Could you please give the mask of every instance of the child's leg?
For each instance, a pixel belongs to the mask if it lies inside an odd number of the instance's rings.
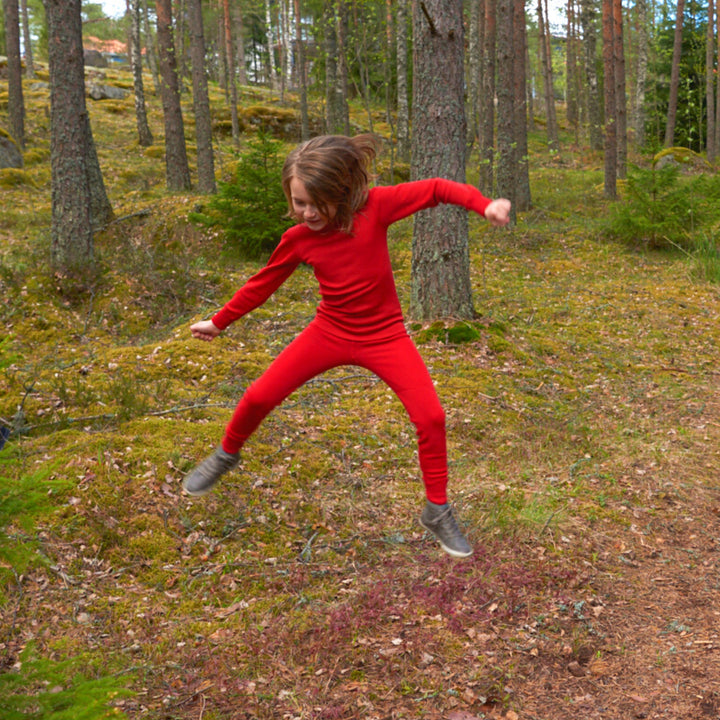
[[[411,339],[406,336],[390,342],[360,347],[354,363],[363,366],[375,373],[396,393],[406,409],[417,431],[419,460],[427,498],[431,502],[441,505],[447,502],[446,488],[448,479],[445,425],[445,415],[428,371],[417,349]]]
[[[347,344],[324,333],[312,323],[297,336],[275,359],[264,373],[248,387],[238,404],[226,429],[222,444],[223,449],[229,453],[236,453],[267,415],[296,389],[315,376],[329,369],[349,362]]]

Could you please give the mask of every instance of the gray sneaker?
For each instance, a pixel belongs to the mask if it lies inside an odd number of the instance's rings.
[[[200,496],[210,491],[222,475],[231,470],[238,464],[240,453],[231,454],[218,447],[215,451],[192,470],[183,480],[183,488],[189,495]]]
[[[421,525],[435,536],[444,551],[454,557],[467,557],[472,554],[473,550],[459,528],[455,519],[449,504],[438,505],[428,501],[419,519]]]

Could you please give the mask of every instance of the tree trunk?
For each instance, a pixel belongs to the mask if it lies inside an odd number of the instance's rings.
[[[568,121],[576,130],[576,137],[579,120],[579,108],[576,77],[577,64],[575,56],[576,42],[575,0],[567,0],[566,11],[567,16],[566,35],[566,86],[565,90],[566,106],[566,116]]]
[[[467,141],[466,141],[468,156],[479,137],[479,110],[480,92],[482,79],[481,72],[481,59],[482,47],[481,38],[482,28],[481,13],[484,8],[484,3],[479,0],[474,0],[470,5],[468,23],[467,75],[466,79],[467,95],[467,108],[466,112],[467,124]]]
[[[236,146],[239,146],[239,128],[238,107],[237,88],[233,47],[231,18],[229,4],[229,0],[223,0],[224,37],[225,43],[225,54],[227,73],[227,78],[230,102],[233,141]]]
[[[617,167],[618,178],[625,179],[627,172],[627,111],[624,46],[623,33],[622,0],[613,0],[613,37],[614,49],[613,54],[617,129],[616,133],[618,154]]]
[[[307,140],[310,136],[308,107],[307,90],[307,77],[305,63],[305,51],[304,40],[302,36],[302,16],[300,0],[294,0],[296,57],[297,61],[297,79],[300,98],[301,132],[302,140]]]
[[[715,103],[716,110],[715,115],[715,147],[717,152],[720,152],[720,67],[719,70],[716,74]],[[720,7],[718,7],[716,13],[716,29],[718,65],[720,65]]]
[[[70,276],[81,277],[93,269],[94,261],[93,228],[104,224],[112,218],[112,209],[106,195],[93,140],[85,100],[84,67],[80,0],[44,0],[48,30],[48,45],[50,80],[51,120],[51,136],[50,140],[52,201],[51,252],[53,266],[60,272]]]
[[[216,192],[211,118],[207,79],[205,68],[205,44],[201,0],[188,0],[187,6],[188,12],[188,23],[190,35],[190,50],[192,65],[193,99],[197,152],[198,189],[201,193],[212,194]]]
[[[23,41],[26,66],[25,73],[27,78],[35,78],[36,74],[34,66],[34,62],[31,37],[30,33],[27,0],[21,0],[21,10],[23,29]]]
[[[349,109],[349,87],[347,53],[347,6],[345,0],[338,0],[337,34],[338,46],[338,82],[339,92],[341,97],[339,106],[342,111],[342,119],[344,127],[344,133],[348,136],[351,132]]]
[[[706,151],[708,161],[712,163],[714,161],[717,151],[715,143],[715,108],[714,85],[714,52],[715,48],[714,27],[714,4],[713,0],[708,0],[708,17],[706,41],[706,121],[707,125],[706,140]]]
[[[25,141],[24,137],[25,133],[24,127],[25,113],[22,83],[22,66],[20,48],[20,32],[18,0],[3,0],[6,39],[8,89],[8,114],[10,134],[20,150],[24,149]]]
[[[552,63],[551,32],[547,18],[547,9],[543,7],[543,0],[538,0],[538,26],[543,72],[548,146],[551,153],[559,152],[559,139],[554,96],[554,85]]]
[[[334,3],[327,3],[324,8],[323,15],[324,37],[325,69],[325,125],[327,134],[336,134],[342,131],[338,103],[338,84],[337,43],[335,11]]]
[[[397,149],[398,159],[403,162],[410,162],[410,130],[409,123],[410,119],[408,89],[408,16],[407,12],[408,0],[397,0],[396,45],[396,70],[397,92]]]
[[[166,182],[169,190],[187,190],[191,188],[190,175],[185,142],[184,125],[180,101],[173,39],[171,5],[171,0],[156,0],[158,50],[161,79],[160,88],[163,108],[165,132]]]
[[[603,0],[602,6],[603,14],[603,52],[605,112],[604,187],[604,193],[607,198],[616,199],[617,195],[617,155],[616,90],[614,60],[614,35],[613,0]]]
[[[153,80],[153,86],[155,95],[157,95],[160,85],[159,73],[158,66],[156,49],[154,37],[149,19],[148,0],[142,0],[142,17],[145,40],[145,44],[146,56]]]
[[[587,111],[589,134],[589,140],[591,148],[596,151],[603,149],[603,142],[602,121],[599,86],[596,68],[597,37],[595,26],[595,20],[596,10],[594,0],[581,0],[581,20],[583,31],[583,44],[585,49],[584,60],[585,76],[587,88]]]
[[[153,137],[148,124],[145,101],[140,44],[140,0],[127,0],[127,10],[130,16],[130,57],[133,76],[136,122],[139,145],[144,148],[153,144]]]
[[[494,183],[495,129],[495,100],[496,36],[497,32],[496,23],[496,0],[483,0],[483,17],[482,52],[480,106],[479,139],[479,189],[488,196],[492,196]]]
[[[676,123],[679,83],[680,65],[682,46],[682,34],[684,14],[684,0],[678,0],[672,62],[668,108],[664,143],[665,147],[671,147],[674,143],[674,136]]]
[[[461,182],[465,182],[465,153],[466,131],[464,108],[464,73],[463,66],[464,36],[461,0],[419,0],[413,11],[414,42],[412,172],[414,178],[438,176]],[[422,319],[443,317],[474,318],[470,276],[467,211],[451,206],[441,206],[416,214],[413,237],[410,316]]]
[[[634,129],[635,142],[638,147],[643,147],[645,143],[645,112],[644,107],[645,103],[649,44],[648,11],[647,0],[636,0],[637,24],[636,76],[636,90],[632,124]]]
[[[187,74],[185,51],[185,0],[173,0],[176,8],[176,12],[174,25],[175,29],[174,35],[175,41],[175,48],[176,66],[178,78],[178,90],[181,95],[184,91],[184,79]]]
[[[525,59],[527,54],[527,42],[525,6],[524,0],[513,0],[513,29],[512,45],[513,49],[512,77],[513,87],[513,109],[514,113],[513,130],[513,149],[515,154],[513,215],[517,212],[523,212],[531,208],[531,197],[529,173],[528,144],[526,73]]]
[[[247,77],[245,59],[244,21],[240,4],[236,4],[233,8],[233,13],[235,32],[236,63],[237,67],[238,81],[241,87],[247,85]]]
[[[268,80],[271,88],[276,91],[279,87],[275,51],[277,44],[275,30],[272,19],[271,0],[265,0],[265,15],[266,31],[268,50]]]

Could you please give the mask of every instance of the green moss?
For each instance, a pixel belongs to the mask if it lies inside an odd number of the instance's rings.
[[[0,168],[0,187],[9,188],[24,185],[34,187],[35,183],[29,173],[23,169],[15,168]]]

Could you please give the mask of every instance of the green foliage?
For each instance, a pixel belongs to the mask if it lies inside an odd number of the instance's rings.
[[[232,181],[219,183],[218,194],[211,198],[206,210],[189,214],[190,219],[201,224],[221,230],[228,245],[238,249],[242,257],[255,258],[272,249],[278,244],[281,235],[290,225],[287,215],[287,203],[281,184],[283,158],[281,154],[282,144],[261,130],[255,138],[248,142],[247,150],[241,157]]]
[[[704,148],[706,129],[705,88],[705,41],[707,22],[707,10],[699,4],[685,5],[683,22],[677,109],[674,139],[676,143],[700,151]],[[673,6],[665,5],[662,9],[663,14],[657,31],[656,48],[649,70],[648,77],[654,79],[649,82],[646,97],[646,119],[647,141],[650,146],[663,144],[669,104],[669,84],[668,79],[671,75],[676,16]]]
[[[5,477],[0,464],[0,563],[5,571],[8,567],[18,573],[24,572],[37,558],[37,543],[33,536],[26,534],[31,532],[38,517],[52,508],[52,499],[55,493],[63,489],[64,483],[57,480],[49,479],[49,471],[42,470],[29,475],[20,475],[12,479]],[[10,459],[12,451],[5,448],[0,454],[0,463],[4,463]],[[0,587],[0,599],[3,591]]]
[[[702,175],[682,177],[678,166],[669,164],[662,167],[647,169],[635,167],[629,169],[623,200],[612,206],[604,226],[604,232],[607,236],[634,245],[640,244],[649,248],[679,247],[685,249],[693,249],[697,233],[720,218],[720,180],[715,176]]]
[[[709,234],[703,234],[695,244],[693,255],[693,274],[703,281],[716,284],[720,284],[720,248],[718,247],[717,238]]]
[[[57,720],[103,720],[107,718],[123,718],[128,716],[110,705],[112,700],[130,694],[124,679],[113,676],[101,677],[88,677],[86,667],[81,671],[79,665],[84,664],[83,657],[57,662],[39,656],[35,648],[31,644],[21,653],[19,668],[0,674],[0,716],[5,720],[43,720],[48,717]]]

